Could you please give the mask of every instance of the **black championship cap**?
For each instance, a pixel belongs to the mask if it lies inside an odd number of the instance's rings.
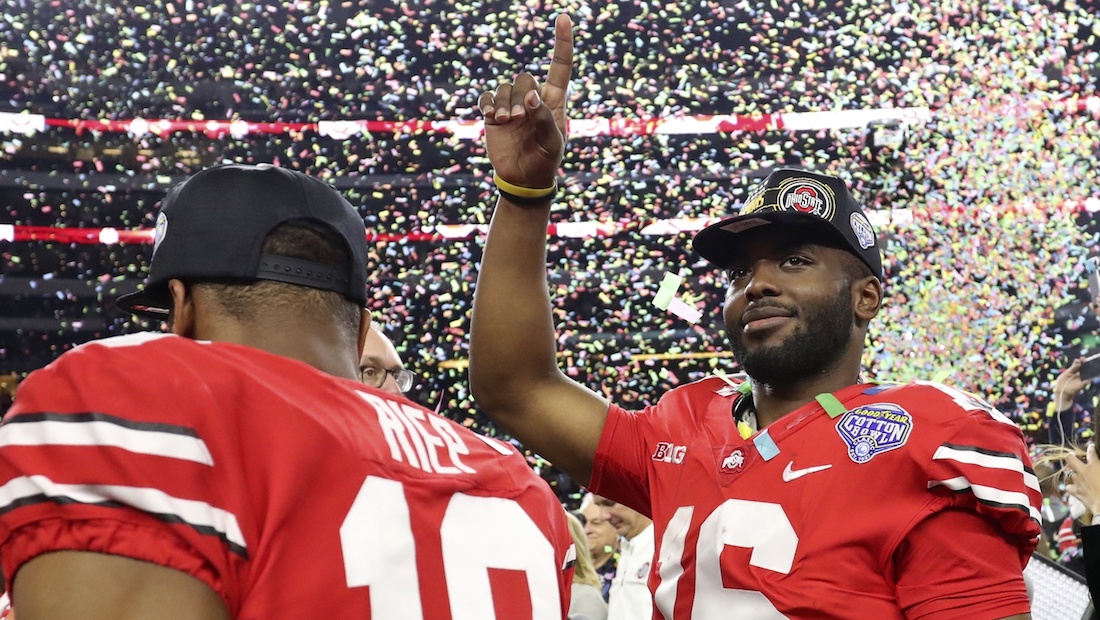
[[[694,237],[693,248],[708,261],[721,268],[727,267],[743,233],[771,224],[814,226],[861,259],[880,280],[884,277],[876,232],[841,178],[790,168],[780,168],[773,171],[758,185],[752,189],[739,214],[706,227]]]
[[[322,181],[298,172],[268,164],[252,165],[231,164],[213,167],[199,172],[171,189],[164,199],[156,222],[154,247],[148,277],[142,290],[118,298],[118,306],[135,314],[158,320],[167,318],[172,304],[167,282],[174,278],[186,281],[223,280],[271,280],[336,292],[364,307],[367,301],[367,247],[364,220],[339,192]],[[263,254],[262,247],[269,233],[277,226],[290,221],[310,221],[329,226],[344,240],[351,259],[350,264],[338,267],[292,258]]]

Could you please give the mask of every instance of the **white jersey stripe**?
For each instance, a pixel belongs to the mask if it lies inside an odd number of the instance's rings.
[[[494,439],[484,436],[479,433],[475,433],[475,436],[503,456],[511,456],[514,452],[508,445]]]
[[[564,559],[562,570],[565,570],[576,563],[577,557],[577,550],[575,544],[570,544]]]
[[[962,450],[946,446],[939,446],[933,456],[933,460],[950,460],[965,464],[978,466],[987,468],[1014,471],[1021,474],[1026,485],[1036,491],[1041,492],[1037,476],[1032,472],[1026,470],[1022,461],[1016,457],[992,455],[972,450]]]
[[[13,478],[0,487],[0,514],[20,506],[41,501],[90,504],[119,504],[140,510],[166,521],[184,523],[206,534],[213,533],[238,549],[238,553],[244,554],[247,546],[235,515],[205,502],[174,497],[158,489],[116,485],[80,485],[56,483],[45,476],[33,475]]]
[[[1041,516],[1039,511],[1035,506],[1031,505],[1028,496],[1024,493],[1014,492],[987,486],[971,484],[964,475],[947,480],[932,480],[927,483],[929,489],[939,486],[943,486],[956,492],[970,490],[979,501],[998,505],[1026,507],[1030,517],[1038,522],[1041,522]]]
[[[1007,417],[986,401],[972,394],[967,393],[952,387],[939,383],[927,381],[916,381],[913,383],[930,387],[938,390],[949,396],[965,411],[984,411],[993,419],[998,422],[1015,427],[1017,424]]]
[[[106,421],[73,421],[44,420],[0,425],[0,447],[15,446],[75,446],[116,447],[130,452],[191,461],[210,466],[214,464],[212,456],[205,442],[197,437],[175,433],[152,430],[129,428]]]

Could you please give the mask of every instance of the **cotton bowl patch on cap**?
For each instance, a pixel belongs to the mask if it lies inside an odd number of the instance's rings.
[[[842,180],[835,177],[793,168],[781,168],[773,171],[759,184],[751,190],[739,214],[704,228],[693,238],[693,248],[708,261],[722,268],[726,267],[732,258],[743,233],[758,227],[768,225],[808,225],[821,228],[822,233],[843,242],[843,246],[862,260],[881,281],[883,274],[881,255],[876,234],[870,222]]]
[[[163,200],[156,226],[153,254],[148,278],[142,290],[118,298],[119,307],[148,318],[165,319],[172,305],[167,281],[175,279],[191,282],[218,280],[272,280],[337,292],[363,307],[367,300],[367,245],[363,218],[334,188],[319,180],[301,173],[269,164],[251,165],[231,164],[205,169],[172,188]],[[351,260],[349,265],[334,266],[293,258],[263,254],[263,245],[270,232],[281,224],[294,221],[311,222],[331,229],[343,240]]]

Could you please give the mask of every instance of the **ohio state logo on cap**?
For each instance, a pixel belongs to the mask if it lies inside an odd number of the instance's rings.
[[[817,216],[823,219],[831,221],[835,215],[836,207],[835,197],[831,189],[823,184],[813,179],[802,177],[783,180],[779,185],[777,204],[778,210],[799,212]]]

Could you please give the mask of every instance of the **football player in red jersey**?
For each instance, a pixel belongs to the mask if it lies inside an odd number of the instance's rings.
[[[171,190],[162,203],[148,281],[141,292],[119,299],[123,307],[167,320],[172,333],[121,336],[83,344],[27,378],[0,429],[0,558],[6,583],[20,618],[160,619],[287,618],[445,620],[499,618],[562,619],[568,611],[573,547],[560,502],[513,447],[473,433],[403,398],[360,383],[359,349],[368,328],[365,230],[361,216],[333,188],[312,177],[271,165],[225,165],[200,172]]]
[[[882,264],[876,232],[841,179],[797,169],[775,170],[750,193],[739,215],[714,224],[696,235],[694,249],[729,276],[723,316],[731,348],[750,381],[740,383],[715,377],[671,390],[643,412],[626,411],[566,377],[556,366],[555,336],[546,277],[546,228],[566,139],[566,103],[573,51],[570,19],[556,18],[554,56],[544,85],[526,72],[480,96],[488,152],[499,194],[475,291],[470,366],[473,394],[484,411],[525,443],[597,493],[638,509],[655,521],[657,548],[649,579],[655,618],[1028,618],[1029,604],[1022,574],[1039,534],[1039,489],[1019,428],[979,398],[940,384],[923,382],[901,385],[866,383],[859,376],[866,333],[882,302]]]

